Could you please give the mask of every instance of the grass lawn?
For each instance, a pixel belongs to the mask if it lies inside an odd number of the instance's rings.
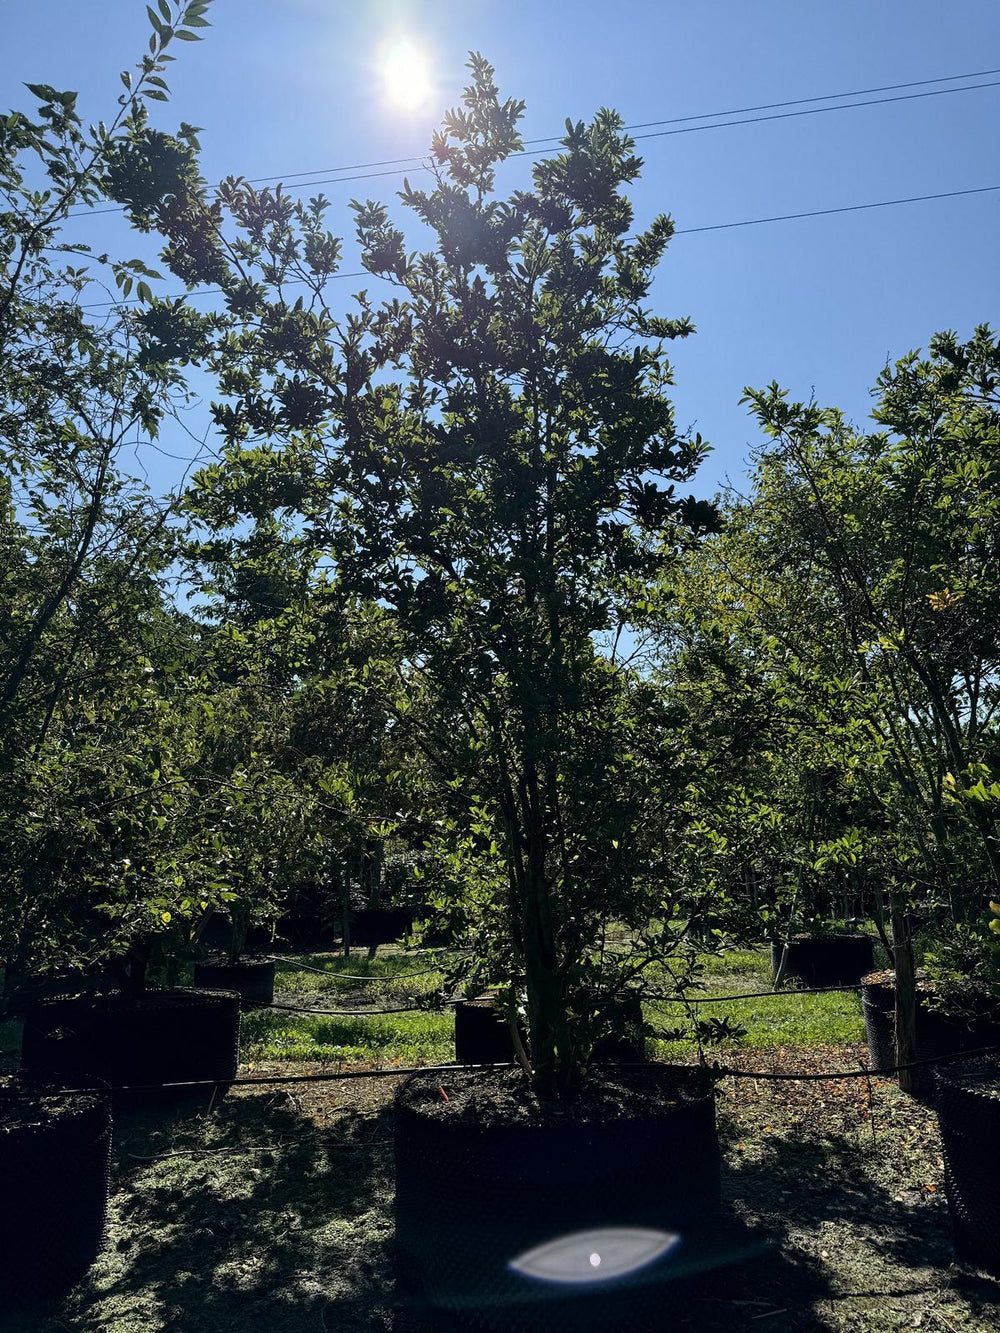
[[[331,1014],[294,1012],[291,1008],[252,1012],[244,1017],[242,1028],[242,1054],[250,1065],[265,1060],[321,1061],[351,1064],[373,1060],[380,1064],[415,1065],[441,1063],[454,1059],[452,1016],[449,1011],[370,1013],[365,1010],[395,1009],[423,1001],[443,984],[443,973],[435,967],[435,955],[408,955],[390,946],[369,960],[365,952],[357,951],[350,957],[338,955],[291,955],[276,969],[275,1004],[342,1011]]]
[[[110,1243],[85,1282],[56,1309],[0,1317],[3,1333],[356,1333],[362,1330],[440,1333],[441,1322],[397,1305],[392,1278],[392,1159],[390,1103],[397,1078],[363,1078],[347,1082],[235,1087],[222,1101],[124,1114],[116,1127]],[[675,1333],[730,1333],[772,1329],[802,1333],[868,1333],[917,1328],[943,1333],[992,1333],[1000,1324],[1000,1285],[955,1266],[948,1235],[939,1140],[933,1111],[902,1094],[889,1080],[775,1082],[727,1077],[719,1089],[718,1120],[724,1156],[725,1217],[743,1238],[741,1253],[721,1253],[718,1268],[672,1294],[662,1327]],[[450,1058],[450,1019],[435,1014],[335,1017],[271,1012],[246,1020],[245,1053],[255,1075]],[[726,1064],[746,1071],[823,1071],[855,1067],[864,1059],[857,1002],[852,996],[792,996],[716,1007],[739,1016],[752,1035],[718,1054]],[[303,1005],[388,1007],[441,980],[434,972],[406,979],[416,959],[381,953],[369,970],[372,995],[332,978],[346,971],[365,971],[363,959],[301,958],[311,968],[283,968],[280,997]],[[740,952],[708,960],[705,983],[715,994],[766,988],[764,956]],[[676,1042],[662,1049],[673,1059],[693,1059],[691,1048]]]
[[[703,1002],[693,1006],[699,1019],[727,1017],[748,1032],[739,1044],[758,1049],[777,1047],[842,1044],[864,1040],[864,1026],[859,994],[848,992],[797,995],[791,988],[775,998],[754,998],[715,1004]],[[704,957],[703,990],[692,992],[691,999],[705,1000],[712,995],[731,995],[771,989],[770,958],[765,950],[732,949],[719,956]],[[685,1025],[685,1006],[674,1002],[650,1002],[645,1007],[646,1022],[661,1030]],[[655,1058],[667,1060],[683,1059],[696,1048],[690,1038],[677,1041],[653,1041],[652,1052]]]

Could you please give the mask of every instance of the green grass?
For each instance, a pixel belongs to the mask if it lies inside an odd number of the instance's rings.
[[[418,1012],[383,1015],[312,1015],[273,1010],[252,1012],[243,1019],[243,1057],[251,1062],[276,1060],[362,1062],[415,1064],[444,1062],[453,1058],[453,1021],[450,1012]],[[354,1007],[363,998],[390,1006],[441,986],[442,972],[423,972],[432,962],[427,955],[415,956],[396,951],[381,953],[377,958],[297,955],[294,960],[323,972],[280,967],[275,999],[331,1007]],[[747,1031],[737,1044],[757,1048],[803,1047],[847,1044],[864,1039],[864,1030],[859,997],[849,992],[808,995],[790,989],[780,996],[696,1005],[698,1018],[726,1017]],[[695,998],[768,990],[771,983],[768,950],[740,948],[702,956],[704,989],[695,993]],[[688,1025],[684,1005],[650,1000],[645,1007],[646,1021],[659,1030]],[[697,1047],[693,1037],[676,1040],[653,1040],[650,1053],[661,1059],[688,1059]],[[348,972],[380,980],[351,986],[335,978]]]
[[[864,1027],[860,999],[857,992],[832,992],[824,994],[799,994],[788,988],[780,996],[751,998],[720,1003],[700,1003],[694,1007],[700,1020],[726,1017],[747,1031],[738,1044],[760,1049],[799,1046],[839,1045],[864,1040]],[[702,958],[704,989],[690,995],[694,999],[771,989],[770,953],[764,949],[734,949],[717,956],[708,954]],[[671,1029],[687,1024],[684,1005],[655,1000],[645,1006],[646,1020],[655,1027]],[[653,1054],[660,1059],[677,1059],[697,1049],[693,1038],[687,1037],[679,1041],[653,1040]]]
[[[322,997],[325,1002],[337,997],[352,1004],[361,996],[382,1002],[400,1002],[408,997],[438,989],[443,981],[443,972],[429,971],[440,958],[428,955],[410,955],[397,951],[381,953],[371,960],[364,954],[355,953],[351,956],[298,954],[284,958],[276,968],[275,998],[280,1001],[296,995],[309,994]]]
[[[251,1063],[275,1060],[394,1064],[430,1064],[453,1060],[453,1021],[450,1011],[418,1011],[367,1015],[364,1006],[392,1008],[415,1002],[441,988],[444,976],[434,965],[444,961],[439,955],[406,953],[391,945],[369,960],[366,951],[356,951],[350,956],[328,954],[287,956],[276,968],[275,1002],[331,1009],[359,1009],[355,1015],[294,1013],[286,1010],[252,1011],[243,1017],[241,1045],[244,1059]]]
[[[242,1021],[241,1044],[243,1059],[251,1063],[269,1060],[366,1062],[375,1061],[381,1064],[434,1064],[454,1060],[453,1019],[450,1011],[405,1013],[381,1016],[340,1016],[296,1014],[273,1010],[258,1010],[246,1014]]]

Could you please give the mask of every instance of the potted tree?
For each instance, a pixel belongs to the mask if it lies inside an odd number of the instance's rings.
[[[36,1000],[26,1012],[22,1044],[22,1067],[30,1073],[54,1077],[99,1076],[114,1088],[202,1080],[225,1083],[234,1078],[238,1059],[239,999],[236,993],[178,988],[175,983],[192,925],[229,886],[215,877],[219,853],[218,833],[204,822],[211,789],[198,769],[199,737],[205,731],[207,701],[174,691],[166,702],[161,685],[138,664],[134,678],[120,674],[115,708],[94,717],[101,725],[94,749],[82,748],[73,771],[81,784],[69,802],[65,781],[61,789],[61,815],[48,844],[52,887],[47,910],[59,913],[61,952],[102,965],[113,977],[117,988]],[[59,760],[65,780],[68,765]]]
[[[297,863],[310,855],[310,817],[314,808],[308,790],[291,775],[282,772],[274,765],[281,742],[272,729],[258,720],[268,716],[267,702],[254,693],[258,726],[251,730],[250,754],[240,756],[241,761],[203,813],[224,848],[218,873],[230,886],[223,894],[228,928],[224,952],[211,952],[194,962],[194,986],[238,992],[243,1009],[271,1005],[274,996],[275,960],[267,954],[256,956],[251,950],[252,939],[270,935],[280,908],[280,885],[289,882]],[[218,730],[231,746],[235,737],[246,737],[246,728],[238,722],[243,710],[235,710],[239,715],[222,718]]]
[[[995,563],[981,557],[996,543],[999,511],[990,463],[996,429],[996,337],[982,326],[965,342],[950,332],[934,336],[926,356],[911,352],[878,377],[871,432],[852,426],[839,411],[790,400],[777,384],[746,394],[764,434],[752,497],[729,508],[726,530],[706,551],[700,586],[717,635],[729,634],[730,651],[754,660],[777,703],[816,735],[839,733],[869,816],[862,840],[883,850],[878,896],[887,900],[885,940],[891,949],[894,1060],[905,1065],[915,1056],[916,970],[912,920],[945,912],[953,923],[967,922],[972,904],[963,886],[971,871],[992,885],[1000,885],[994,810],[988,803],[963,802],[962,792],[975,790],[995,743],[997,574]]]
[[[323,228],[323,200],[302,206],[232,181],[222,191],[210,262],[203,249],[207,200],[193,188],[169,207],[145,204],[145,218],[170,236],[169,262],[188,255],[228,293],[234,322],[220,366],[230,398],[216,412],[229,443],[224,468],[204,473],[201,486],[226,485],[231,521],[258,521],[259,435],[269,437],[268,471],[300,486],[307,543],[329,554],[345,591],[389,613],[398,644],[396,728],[419,752],[439,801],[438,827],[457,862],[486,864],[475,901],[463,905],[475,945],[464,976],[499,982],[498,1004],[509,1024],[519,1064],[508,1071],[408,1080],[396,1100],[396,1222],[401,1275],[436,1306],[477,1310],[477,1318],[506,1329],[571,1289],[545,1281],[567,1256],[574,1273],[603,1282],[619,1318],[628,1271],[638,1287],[673,1270],[663,1260],[680,1234],[691,1242],[719,1202],[719,1161],[712,1081],[701,1068],[603,1068],[592,1061],[596,1015],[664,960],[683,982],[687,944],[675,926],[681,907],[669,890],[676,835],[671,799],[683,758],[663,696],[623,659],[630,628],[643,620],[647,584],[690,534],[711,527],[714,508],[676,493],[701,462],[706,446],[675,428],[664,343],[692,331],[689,321],[655,317],[644,304],[674,224],[661,216],[631,240],[632,209],[623,191],[641,167],[617,115],[603,110],[590,125],[569,124],[561,152],[535,164],[532,189],[496,196],[496,169],[520,149],[521,103],[500,99],[489,63],[473,55],[471,85],[434,140],[432,189],[403,188],[402,200],[433,239],[429,251],[412,254],[382,205],[355,206],[363,266],[398,295],[381,306],[362,293],[356,313],[338,324],[321,300],[339,249]],[[309,290],[294,310],[284,302],[280,280],[294,270]],[[620,1268],[584,1238],[598,1229],[618,1252]],[[241,507],[228,480],[239,473],[249,484]],[[274,438],[289,439],[282,461],[273,458]]]

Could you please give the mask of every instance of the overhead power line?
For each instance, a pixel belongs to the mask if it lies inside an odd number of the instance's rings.
[[[978,90],[1000,86],[1000,80],[951,88],[941,88],[894,97],[873,98],[867,101],[843,102],[843,99],[899,90],[1000,74],[1000,68],[791,100],[625,125],[625,131],[652,130],[657,132],[635,135],[636,141],[823,113]],[[253,185],[275,182],[297,182],[289,188],[298,191],[326,184],[350,183],[362,180],[404,175],[409,171],[428,170],[427,154],[251,178],[245,183]],[[562,135],[524,140],[526,148],[510,156],[515,158],[536,156],[548,150],[529,146],[557,144]],[[72,210],[67,216],[95,216],[125,211],[120,205],[107,208]],[[806,109],[737,120],[718,119],[760,111],[780,111],[788,107],[802,107]],[[839,100],[841,105],[818,107],[814,103]],[[690,125],[695,120],[711,120],[710,124]],[[660,126],[684,126],[678,129],[661,130]]]
[[[677,229],[672,235],[679,236],[762,225],[780,222],[872,210],[944,199],[971,196],[1000,191],[1000,184],[965,189],[812,210]],[[138,300],[122,301],[111,300],[81,305],[83,310],[143,304]],[[160,299],[181,299],[185,296],[196,297],[225,294],[221,288],[174,294]],[[375,278],[380,280],[380,275],[361,270],[360,272],[330,274],[331,279]],[[306,280],[292,279],[286,285],[300,285]]]

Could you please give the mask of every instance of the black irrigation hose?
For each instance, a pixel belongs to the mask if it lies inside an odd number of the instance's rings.
[[[709,1070],[722,1076],[760,1079],[772,1081],[817,1081],[829,1079],[837,1080],[860,1077],[885,1076],[908,1070],[952,1062],[1000,1052],[1000,1045],[983,1047],[925,1058],[903,1064],[877,1068],[862,1068],[851,1071],[814,1072],[797,1074],[738,1070],[725,1066],[709,1066]]]
[[[458,1071],[513,1067],[511,1062],[492,1064],[452,1064],[434,1066],[342,1071],[318,1074],[289,1075],[224,1079],[208,1079],[139,1085],[123,1085],[115,1088],[114,1092],[151,1092],[169,1089],[202,1089],[223,1087],[262,1086],[343,1081],[365,1078],[402,1077],[414,1074],[437,1073],[454,1073]],[[44,1095],[58,1098],[76,1095],[83,1092],[92,1092],[94,1088],[78,1087],[47,1090]]]

